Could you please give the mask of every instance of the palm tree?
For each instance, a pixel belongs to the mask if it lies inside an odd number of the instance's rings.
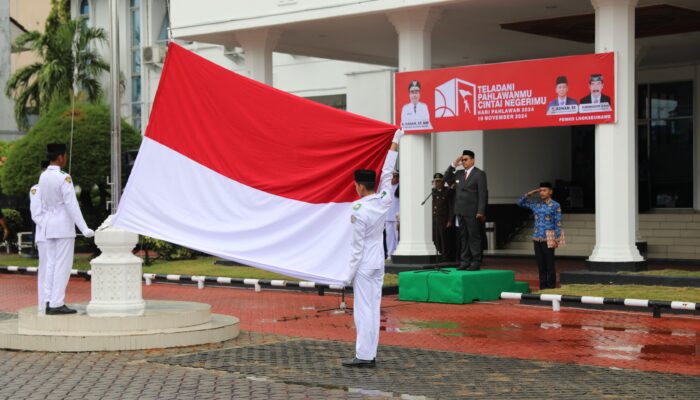
[[[18,125],[23,131],[28,128],[28,115],[38,111],[39,115],[43,115],[54,101],[67,101],[74,95],[90,102],[98,101],[103,91],[99,79],[101,73],[109,70],[109,66],[94,48],[93,42],[106,43],[106,32],[100,28],[89,28],[85,22],[85,17],[74,20],[69,20],[49,30],[44,33],[34,31],[28,32],[18,37],[13,45],[13,49],[29,49],[38,55],[40,61],[15,71],[7,82],[5,94],[15,100],[14,113]],[[74,60],[74,40],[77,36],[77,56]],[[73,87],[74,75],[77,71],[76,88]]]

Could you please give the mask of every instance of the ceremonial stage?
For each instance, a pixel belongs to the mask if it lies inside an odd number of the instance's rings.
[[[529,293],[529,284],[525,282],[516,282],[514,270],[489,270],[471,271],[459,270],[453,268],[437,268],[407,271],[399,273],[399,300],[410,301],[461,304],[469,304],[475,301],[485,301],[498,300],[502,292],[507,291],[523,293]]]

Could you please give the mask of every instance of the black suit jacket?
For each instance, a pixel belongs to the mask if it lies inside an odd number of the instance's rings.
[[[459,216],[474,217],[478,214],[485,215],[488,198],[487,180],[485,172],[475,167],[469,175],[465,183],[464,178],[464,169],[456,170],[453,166],[449,166],[444,175],[445,179],[448,184],[456,183],[455,187],[454,208],[454,213]]]
[[[580,104],[590,104],[592,103],[592,99],[590,93],[589,95],[581,99]],[[610,104],[610,97],[606,95],[601,93],[600,103],[604,103],[606,102]]]

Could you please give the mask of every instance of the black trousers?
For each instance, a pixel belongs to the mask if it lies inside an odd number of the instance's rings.
[[[551,248],[548,248],[546,241],[533,241],[534,245],[535,255],[538,264],[540,289],[555,288],[556,282],[556,275],[554,259],[555,249]]]
[[[439,217],[433,216],[433,222],[432,226],[433,232],[433,241],[439,254],[440,254],[439,261],[444,261],[448,260],[448,248],[449,244],[447,222],[447,217]]]
[[[459,226],[461,254],[460,255],[460,266],[465,268],[471,266],[481,266],[482,258],[482,253],[481,222],[474,217],[459,216]]]

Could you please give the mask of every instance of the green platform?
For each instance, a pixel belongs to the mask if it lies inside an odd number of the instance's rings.
[[[453,268],[446,268],[439,270],[430,270],[408,271],[399,273],[399,299],[409,301],[430,302],[460,304],[469,304],[476,300],[483,301],[498,300],[502,292],[517,292],[524,293],[529,292],[529,285],[525,282],[516,282],[514,271],[510,270],[494,270],[464,271]]]

